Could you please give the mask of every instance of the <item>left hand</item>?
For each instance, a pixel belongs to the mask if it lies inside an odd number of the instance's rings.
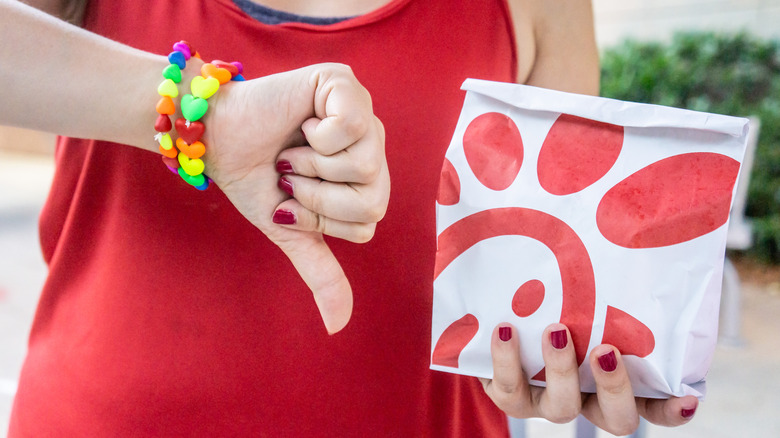
[[[385,214],[389,200],[390,182],[385,154],[383,125],[374,114],[370,95],[347,66],[336,64],[319,64],[248,81],[230,84],[214,96],[211,110],[206,114],[208,128],[204,135],[209,146],[204,157],[209,175],[243,216],[260,230],[285,253],[312,292],[328,333],[340,331],[350,319],[353,301],[350,285],[341,267],[322,237],[327,235],[358,243],[366,242],[373,237],[377,223]],[[280,214],[288,220],[277,221]]]
[[[547,387],[529,386],[528,378],[521,368],[519,343],[516,329],[508,324],[502,324],[493,331],[491,345],[494,373],[494,379],[480,379],[487,394],[495,404],[507,414],[517,418],[541,417],[555,423],[564,423],[574,420],[580,413],[598,427],[606,431],[619,436],[631,434],[638,428],[640,415],[655,424],[666,426],[678,426],[690,421],[698,405],[698,400],[695,396],[675,397],[667,399],[654,399],[634,397],[629,377],[618,350],[611,345],[603,344],[594,348],[588,357],[596,384],[596,394],[580,393],[579,375],[574,349],[568,329],[562,324],[552,324],[543,332],[542,351],[545,364]],[[504,337],[505,341],[499,337],[499,331],[503,328]],[[553,337],[557,343],[553,347]]]

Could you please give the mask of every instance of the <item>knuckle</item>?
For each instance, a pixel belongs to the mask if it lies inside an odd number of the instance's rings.
[[[363,160],[355,166],[355,179],[357,179],[356,183],[357,182],[366,184],[375,181],[380,171],[380,164],[375,160]]]
[[[387,208],[385,203],[377,202],[370,206],[367,211],[369,222],[376,223],[383,219],[386,213]]]
[[[310,192],[309,196],[304,197],[299,195],[297,190],[296,193],[296,198],[305,206],[310,210],[314,212],[319,214],[324,211],[323,206],[328,202],[322,197],[327,195],[327,192],[324,192],[318,188]]]
[[[327,64],[333,71],[344,74],[348,74],[349,75],[354,76],[353,70],[352,69],[349,65],[341,63],[330,63],[328,64]]]
[[[327,223],[327,219],[323,216],[319,214],[313,214],[314,221],[313,226],[314,231],[324,234],[326,234]]]
[[[565,380],[571,377],[574,372],[576,372],[576,368],[575,370],[568,368],[546,364],[546,368],[545,372],[547,376],[548,381],[555,380]]]
[[[634,416],[630,418],[622,418],[619,423],[612,424],[608,424],[608,431],[613,434],[619,436],[623,436],[630,435],[635,432],[638,428],[639,424],[639,420],[637,416]]]
[[[577,418],[580,413],[580,408],[575,409],[567,409],[563,410],[561,409],[545,417],[550,422],[557,424],[565,424],[570,422]]]
[[[501,405],[509,405],[515,402],[519,393],[519,385],[515,382],[505,382],[494,380],[493,382],[494,396],[498,405],[499,401]]]
[[[617,397],[623,395],[631,390],[630,385],[625,382],[621,381],[609,382],[604,382],[600,385],[603,394],[612,397]]]
[[[348,239],[355,243],[366,243],[372,239],[375,233],[375,226],[371,225],[358,226],[355,233],[351,239]]]
[[[342,121],[341,126],[347,138],[352,139],[355,141],[363,137],[367,130],[367,125],[366,120],[362,117],[345,117],[340,119]]]

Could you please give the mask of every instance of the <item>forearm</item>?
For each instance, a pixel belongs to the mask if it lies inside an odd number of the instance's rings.
[[[5,66],[0,71],[0,124],[22,127],[76,137],[106,140],[156,150],[154,123],[157,116],[154,107],[159,97],[155,91],[162,78],[161,71],[169,63],[165,57],[146,53],[109,40],[69,24],[15,1],[0,0],[0,58]],[[186,70],[196,71],[199,67],[194,66]]]

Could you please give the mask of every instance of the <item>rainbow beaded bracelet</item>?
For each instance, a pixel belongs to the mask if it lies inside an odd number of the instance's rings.
[[[201,68],[201,75],[193,78],[190,85],[192,92],[181,97],[181,112],[184,117],[176,120],[173,127],[169,117],[177,112],[173,101],[178,95],[178,84],[182,78],[181,72],[186,66],[186,61],[193,57],[200,57],[188,42],[181,41],[173,45],[173,51],[168,57],[170,64],[163,71],[164,81],[157,87],[161,98],[155,107],[159,115],[155,124],[155,130],[159,133],[154,137],[159,143],[163,161],[170,171],[176,173],[185,181],[199,190],[205,190],[212,181],[204,174],[205,166],[201,158],[205,153],[205,145],[201,140],[206,127],[199,121],[208,111],[208,99],[218,91],[219,87],[230,81],[243,81],[243,65],[238,62],[229,63],[217,60],[204,64]],[[174,126],[179,135],[174,144],[169,133]]]

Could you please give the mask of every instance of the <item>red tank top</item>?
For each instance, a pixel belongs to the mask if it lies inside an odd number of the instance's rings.
[[[372,13],[324,27],[302,24],[265,25],[249,17],[229,0],[90,0],[85,28],[132,46],[165,55],[180,38],[192,42],[206,59],[242,60],[248,79],[325,61],[348,63],[373,97],[375,112],[385,124],[392,191],[388,213],[371,242],[361,245],[328,239],[354,289],[354,314],[344,331],[327,336],[311,294],[282,253],[235,211],[217,187],[199,193],[165,170],[156,154],[121,145],[66,138],[59,139],[55,180],[40,222],[42,249],[50,270],[36,315],[11,417],[10,437],[237,436],[440,437],[506,436],[506,420],[485,395],[478,380],[429,370],[433,267],[435,252],[434,204],[441,164],[465,94],[458,89],[466,77],[513,82],[516,62],[511,24],[504,0],[395,0]],[[178,228],[186,221],[189,235]]]

